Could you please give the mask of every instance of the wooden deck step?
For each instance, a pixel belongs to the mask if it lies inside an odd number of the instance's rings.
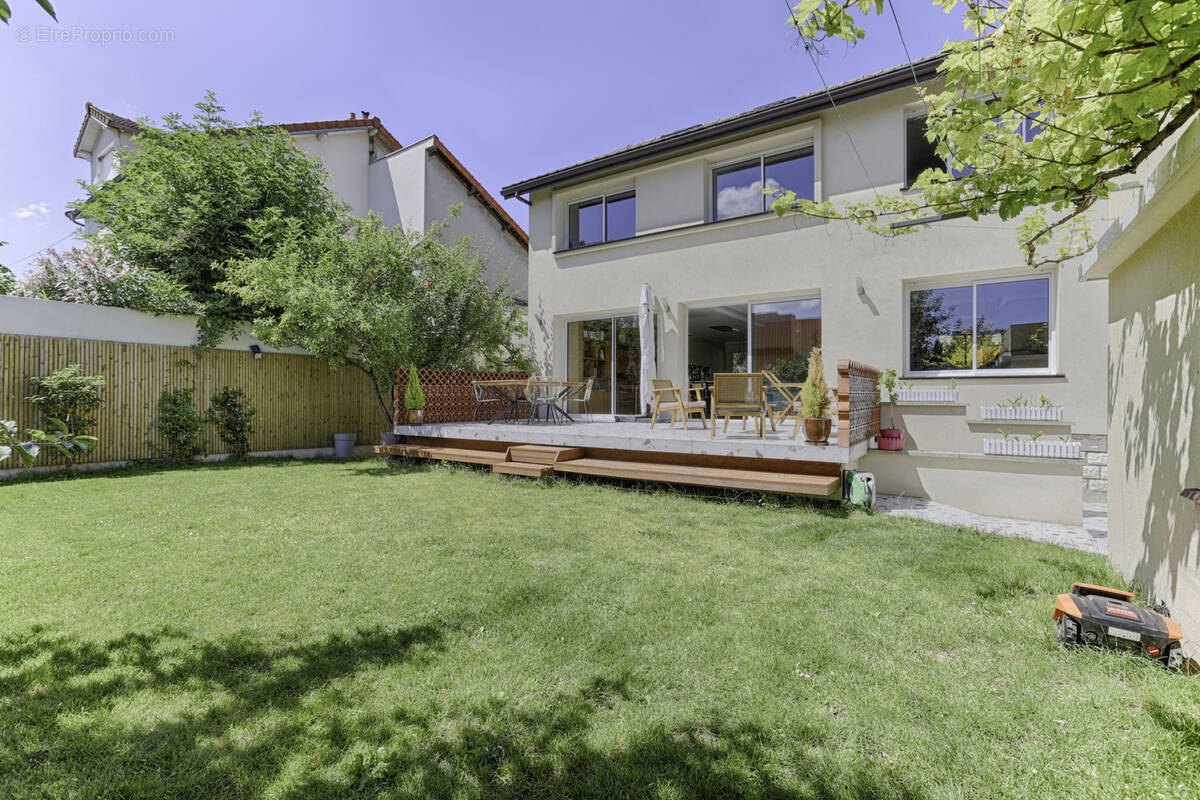
[[[583,458],[556,464],[555,471],[560,472],[720,488],[729,488],[826,497],[834,495],[840,488],[840,477],[829,476],[771,472],[737,469],[698,467],[694,466]]]
[[[533,445],[516,445],[508,448],[509,460],[513,462],[522,462],[534,464],[554,464],[565,461],[581,458],[584,454],[583,448],[574,447],[564,447]]]
[[[462,448],[441,447],[418,445],[398,445],[375,446],[375,452],[390,455],[478,464],[492,464],[503,463],[505,459],[505,453],[501,451],[493,451]]]
[[[506,474],[540,478],[549,476],[554,474],[555,470],[554,466],[541,464],[515,461],[501,461],[493,464],[493,472]]]

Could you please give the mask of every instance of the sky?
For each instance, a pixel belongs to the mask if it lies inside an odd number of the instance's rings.
[[[370,110],[405,145],[434,132],[497,198],[502,186],[674,130],[822,88],[821,79],[787,23],[787,0],[610,0],[604,4],[564,0],[341,2],[216,0],[204,3],[56,0],[57,25],[31,0],[9,0],[13,15],[8,26],[0,25],[0,75],[5,77],[0,113],[0,232],[0,262],[22,275],[46,246],[70,247],[75,226],[62,216],[68,202],[83,195],[77,181],[86,177],[86,163],[71,156],[87,103],[133,119],[189,112],[206,91],[213,90],[235,121],[257,110],[274,123],[345,119],[351,111]],[[889,15],[869,21],[867,39],[854,48],[831,42],[817,62],[830,85],[907,61],[895,23]],[[961,24],[927,0],[893,0],[905,42],[914,59],[936,52],[946,40],[963,36]],[[504,206],[523,225],[528,217],[525,205],[509,199]]]

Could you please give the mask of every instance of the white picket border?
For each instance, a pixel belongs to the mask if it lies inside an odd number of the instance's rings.
[[[1080,442],[1045,441],[1040,440],[996,439],[984,439],[984,455],[1003,455],[1037,457],[1078,459],[1082,457]]]
[[[1022,420],[1045,421],[1061,421],[1063,417],[1063,408],[1059,406],[1018,407],[993,405],[981,407],[982,418],[990,420]]]
[[[957,389],[911,389],[897,388],[896,393],[896,401],[900,403],[911,402],[920,403],[931,402],[957,403],[959,398]]]

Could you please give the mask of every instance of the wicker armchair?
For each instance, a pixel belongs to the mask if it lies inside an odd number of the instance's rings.
[[[687,419],[690,414],[699,414],[704,428],[708,427],[704,401],[700,397],[700,389],[686,390],[674,387],[670,380],[660,379],[651,379],[652,390],[654,398],[650,427],[652,431],[659,413],[663,411],[671,411],[670,427],[674,426],[677,417],[681,418],[684,430],[687,430]],[[684,392],[695,392],[694,397],[688,397]]]
[[[765,399],[764,380],[762,373],[718,373],[713,376],[710,417],[712,421],[710,432],[711,438],[715,438],[716,421],[719,417],[724,416],[723,433],[727,433],[730,417],[755,418],[759,438],[765,438],[765,422],[770,422],[772,431],[776,430],[774,420],[767,408]]]

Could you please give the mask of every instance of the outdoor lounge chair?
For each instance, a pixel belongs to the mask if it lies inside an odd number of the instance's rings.
[[[800,419],[800,388],[804,385],[800,383],[784,383],[771,371],[763,370],[763,375],[766,381],[782,398],[782,406],[777,410],[767,407],[773,418],[774,425],[779,425],[791,415],[796,414],[798,428],[801,424]]]
[[[698,413],[701,417],[702,427],[708,428],[704,402],[700,397],[700,389],[685,390],[674,386],[670,380],[660,379],[651,379],[652,390],[654,399],[650,420],[650,427],[652,431],[659,413],[663,411],[671,411],[670,427],[674,426],[677,416],[682,419],[683,429],[687,430],[687,419],[690,414]],[[688,396],[685,392],[695,392],[694,398]]]
[[[474,396],[474,406],[472,420],[477,422],[481,417],[481,413],[489,404],[504,404],[508,402],[504,397],[490,390],[488,386],[477,381],[472,381],[472,385]]]
[[[712,422],[710,437],[715,438],[716,420],[723,415],[725,420],[722,433],[727,433],[730,417],[740,417],[744,420],[752,417],[756,419],[757,430],[761,438],[765,438],[765,425],[769,420],[773,432],[775,428],[774,420],[766,406],[763,375],[759,373],[716,373],[713,377],[710,418]]]

